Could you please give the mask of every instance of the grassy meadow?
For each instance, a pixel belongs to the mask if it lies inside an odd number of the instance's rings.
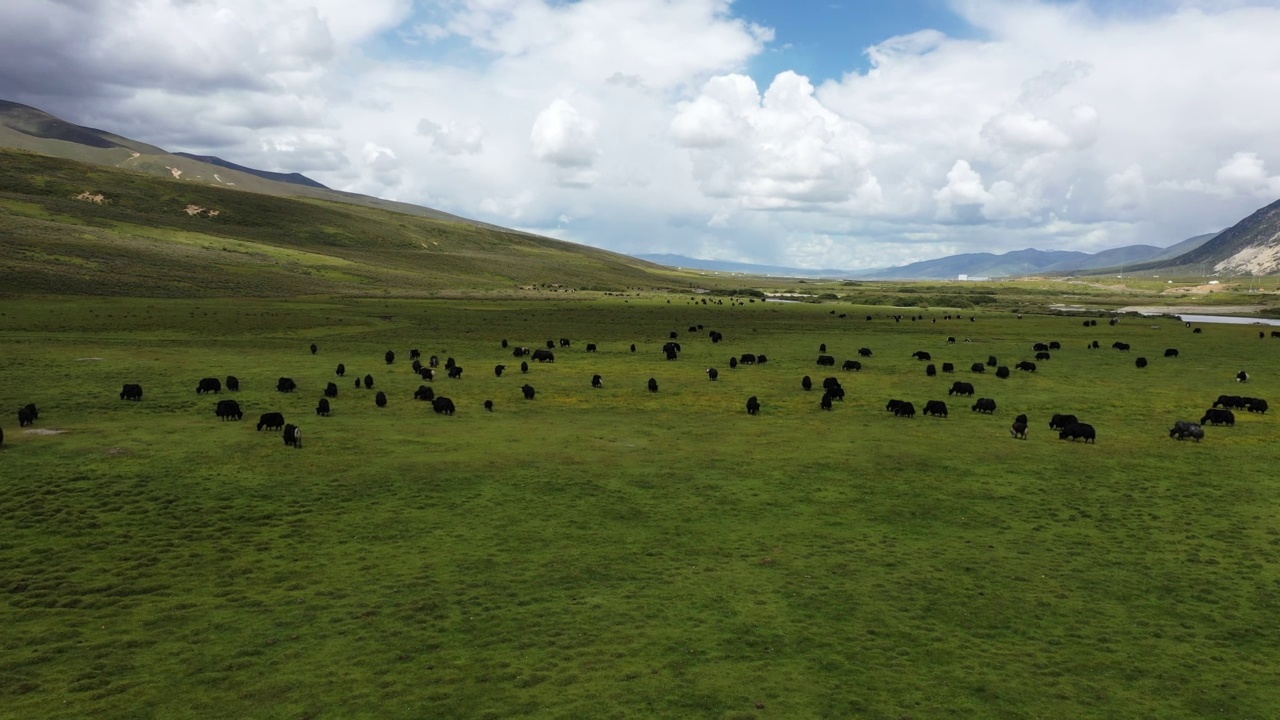
[[[554,300],[7,299],[0,307],[0,427],[0,718],[646,718],[1269,718],[1280,708],[1280,501],[1275,417],[1238,412],[1236,427],[1208,428],[1202,444],[1168,439],[1173,420],[1196,420],[1219,394],[1247,394],[1280,403],[1279,342],[1247,326],[1206,325],[1201,335],[1166,317],[1082,328],[1081,319],[970,310],[949,322],[936,307],[921,322],[893,322],[884,306],[761,303],[705,305],[686,296],[600,297]],[[464,377],[430,383],[459,406],[455,417],[439,417],[411,395],[422,382],[410,369],[409,349],[458,360]],[[1034,373],[972,375],[967,368],[993,354],[1009,367],[1052,339],[1064,345]],[[1046,426],[1053,412],[1075,413],[1098,429],[1096,446],[1060,441]],[[949,418],[896,419],[882,409],[889,398],[949,401]],[[574,343],[524,375],[500,340],[537,348],[565,336]],[[304,449],[285,448],[278,432],[254,431],[258,414],[277,410],[304,429]],[[799,383],[836,374],[849,394],[828,413]],[[1000,403],[994,417],[969,412],[970,399],[946,397],[955,379]],[[872,347],[860,374],[814,366],[820,342],[840,361]],[[238,375],[241,392],[196,396],[199,377]],[[914,350],[957,364],[957,374],[927,378]],[[42,410],[36,434],[19,430],[12,409],[32,401]],[[219,422],[212,407],[226,397],[242,403],[243,422]],[[329,380],[341,388],[329,419],[312,412]],[[1012,440],[1007,428],[1017,413],[1030,414],[1030,439]],[[728,357],[763,352],[769,363],[729,370]],[[675,329],[684,352],[671,363],[658,350]],[[125,382],[144,385],[141,403],[117,399]],[[298,381],[296,394],[274,392],[279,375]],[[743,411],[751,394],[764,405],[756,418]],[[376,379],[373,391],[351,387],[366,372]],[[1246,387],[1232,381],[1242,367],[1254,376]],[[1133,344],[1130,354],[1107,348],[1116,339]]]

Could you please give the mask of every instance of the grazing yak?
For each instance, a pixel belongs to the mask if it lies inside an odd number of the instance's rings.
[[[1089,344],[1088,348],[1091,349],[1099,349],[1100,345],[1099,341],[1095,340]]]
[[[457,364],[455,359],[451,357],[446,359],[445,366],[446,370],[455,367]]]
[[[931,354],[923,350],[919,350],[911,354],[917,361],[927,361],[931,360]]]
[[[1193,334],[1201,334],[1203,329],[1198,327],[1193,329]]]
[[[411,370],[416,374],[420,374],[424,366],[422,364],[419,360],[413,360],[411,364]]]
[[[220,393],[222,388],[222,382],[217,378],[204,378],[200,380],[196,389],[197,394],[212,393]]]
[[[409,355],[410,360],[417,360],[421,358],[421,353],[419,349],[415,348],[410,350]],[[507,347],[507,343],[505,339],[502,342],[502,347],[505,348]]]
[[[1028,423],[1028,416],[1025,414],[1019,414],[1014,421],[1016,423]]]
[[[947,373],[954,373],[954,364],[949,362],[944,362],[941,367],[942,372]]]
[[[854,371],[859,371],[862,369],[862,365],[859,361],[853,360],[845,360],[840,369],[847,371],[851,370]]]
[[[996,400],[987,398],[978,398],[975,403],[971,406],[971,411],[979,412],[989,414],[993,414],[997,408]]]
[[[1078,422],[1077,416],[1068,414],[1054,414],[1049,423],[1050,430],[1062,430],[1069,426]]]
[[[1115,349],[1119,351],[1129,351],[1131,348],[1129,344],[1117,341],[1111,346]]]
[[[374,380],[371,374],[366,374],[363,379],[363,385],[365,389],[371,389],[374,384]]]
[[[1096,443],[1096,432],[1092,425],[1077,422],[1068,426],[1059,432],[1059,440],[1070,440],[1074,441],[1078,439],[1082,440],[1086,443]]]
[[[1208,424],[1234,426],[1235,422],[1235,417],[1232,411],[1224,409],[1208,409],[1199,421],[1201,425]]]
[[[237,401],[231,400],[220,400],[217,405],[215,411],[216,416],[221,420],[234,420],[238,421],[242,419],[243,413]]]
[[[1038,352],[1035,356],[1035,360],[1040,361],[1047,361],[1051,359],[1051,354],[1048,352]]]
[[[435,372],[432,368],[423,367],[418,373],[422,379],[429,381],[433,381]]]
[[[430,402],[434,400],[435,396],[433,388],[421,384],[414,394],[414,399],[421,401]]]
[[[1179,351],[1175,348],[1169,348],[1164,351],[1164,357],[1169,358],[1175,358],[1179,357]]]
[[[316,414],[319,416],[330,416],[331,408],[328,398],[320,398],[316,410]]]
[[[494,373],[496,377],[501,377],[507,366],[499,364],[494,367]]]
[[[757,415],[761,406],[756,396],[750,396],[746,402],[746,410],[749,415]]]
[[[1204,433],[1202,425],[1186,421],[1180,420],[1175,422],[1169,433],[1169,437],[1181,440],[1185,439],[1189,437],[1194,439],[1198,442],[1203,439]]]
[[[871,349],[864,347],[858,350],[859,357],[870,357],[874,354]]]
[[[336,375],[340,377],[345,376],[345,364],[339,363],[336,368]]]
[[[504,349],[508,349],[509,345],[508,339],[505,338],[501,340],[501,347]]]
[[[20,428],[29,425],[33,425],[38,418],[38,412],[33,412],[32,407],[34,406],[30,404],[29,405],[18,408],[17,414]]]
[[[957,339],[953,336],[949,336],[946,341],[949,344],[955,344],[956,340]]]
[[[955,381],[948,392],[949,395],[972,396],[975,392],[974,387],[971,383]]]
[[[522,360],[520,368],[522,373],[528,373],[529,367],[528,363]]]
[[[659,389],[658,384],[655,378],[650,378],[647,383],[648,390],[652,393],[657,393]]]
[[[395,359],[395,353],[391,350],[387,350],[384,356],[385,363],[389,365],[393,364]]]
[[[820,401],[820,409],[830,411],[832,408],[832,403],[833,397],[828,393],[823,395]]]
[[[1248,398],[1247,411],[1263,414],[1269,409],[1267,401],[1263,399],[1255,398]]]
[[[989,367],[995,367],[999,364],[996,356],[989,356],[985,364]]]
[[[822,382],[822,386],[824,390],[830,390],[833,388],[837,388],[842,387],[837,377],[826,377]]]
[[[546,348],[549,349],[554,349],[555,347],[555,342],[552,340],[547,340],[546,343]]]
[[[976,373],[985,373],[985,365],[982,363],[973,363],[971,366],[971,372]]]
[[[285,446],[292,446],[298,449],[302,448],[302,434],[299,427],[288,423],[283,429],[283,438]]]
[[[559,347],[566,348],[571,346],[571,341],[567,338],[561,338],[559,341]]]
[[[1015,368],[1021,371],[1030,372],[1036,372],[1037,368],[1036,364],[1029,361],[1021,361],[1015,365]]]
[[[1039,352],[1048,351],[1050,346],[1044,343],[1038,342],[1033,344],[1033,351]]]
[[[515,347],[512,352],[513,357],[518,358],[530,355],[532,351],[529,347]]]
[[[354,379],[354,388],[358,390],[361,386],[361,382],[359,378]]]
[[[317,353],[318,351],[318,346],[314,343],[313,342],[310,346],[310,351],[313,355]]]
[[[602,376],[598,374],[593,374],[591,381],[591,387],[597,389],[602,388]]]
[[[927,416],[943,417],[944,418],[948,416],[948,409],[945,402],[938,400],[928,400],[925,405],[922,413]]]
[[[932,377],[936,376],[937,372],[936,365],[931,363],[927,365],[925,370],[928,377]]]
[[[802,389],[809,392],[812,388],[813,384],[810,376],[806,375],[802,377],[801,383]]]
[[[718,378],[718,370],[715,368],[707,368],[705,371],[711,381],[716,381]]]
[[[1221,407],[1223,408],[1246,409],[1248,404],[1245,398],[1240,396],[1220,395],[1211,406],[1215,408]]]
[[[593,353],[597,351],[597,345],[594,343],[588,343],[585,348],[585,351],[589,353]]]
[[[1248,381],[1249,377],[1248,372],[1241,370],[1236,374],[1235,378],[1237,382],[1244,383]]]
[[[834,357],[830,355],[818,355],[816,364],[819,366],[834,366],[836,361]]]
[[[723,334],[717,331],[709,331],[709,337],[712,343],[719,343],[723,338]]]
[[[280,412],[262,413],[257,424],[257,432],[264,429],[273,430],[280,430],[285,424],[284,415]]]
[[[904,401],[897,399],[890,399],[885,406],[885,410],[888,412],[895,412],[898,407],[902,405]]]
[[[240,389],[240,384],[238,378],[235,376],[227,376],[225,383],[225,386],[228,391],[238,392]]]
[[[666,361],[673,361],[677,360],[679,355],[678,351],[671,348],[664,348],[663,351]]]
[[[463,369],[462,366],[456,364],[448,369],[448,377],[452,379],[460,379],[463,373]]]
[[[382,408],[386,407],[387,403],[387,397],[384,391],[379,391],[375,397],[375,403],[377,407]]]
[[[845,395],[845,390],[838,385],[836,385],[825,389],[825,394],[829,395],[834,400],[843,402]]]
[[[1056,350],[1060,350],[1061,346],[1060,342],[1056,341],[1050,341],[1048,348],[1051,351]]]
[[[630,347],[630,352],[634,353],[637,352],[637,348],[635,344],[631,344]]]
[[[670,331],[669,335],[670,339],[674,340],[678,338],[678,334],[677,331],[672,330],[674,331]]]
[[[529,400],[534,399],[536,395],[536,391],[534,387],[530,385],[526,384],[521,387],[521,389],[524,399]]]
[[[754,365],[757,363],[757,359],[756,355],[749,353],[744,353],[739,356],[739,363],[743,365]]]
[[[554,353],[550,350],[539,349],[533,353],[532,358],[539,363],[545,363],[549,362],[554,363],[555,359]]]
[[[494,404],[492,400],[485,400],[483,404],[485,410],[489,412],[493,411]]]
[[[292,392],[297,389],[297,384],[293,379],[286,377],[279,377],[276,388],[279,392],[286,393]]]
[[[1146,368],[1148,365],[1148,360],[1144,357],[1138,357],[1135,361],[1135,367],[1139,369]]]
[[[1000,366],[996,371],[996,377],[1000,379],[1007,379],[1010,375],[1010,371],[1009,367],[1005,366]]]
[[[909,401],[902,401],[893,411],[895,416],[898,417],[914,418],[916,411],[914,405]]]
[[[141,401],[143,394],[143,390],[141,384],[134,384],[124,384],[120,396],[120,400],[126,400]]]
[[[432,355],[429,359],[428,363],[429,367],[433,368],[437,368],[439,365],[439,360],[438,356]]]
[[[1015,421],[1012,425],[1010,429],[1011,436],[1016,439],[1027,439],[1028,423],[1024,420],[1020,421]]]
[[[432,402],[433,411],[437,414],[449,415],[452,416],[455,412],[455,405],[451,399],[443,396],[437,396]]]
[[[728,364],[729,364],[730,369],[736,369],[738,365],[738,361],[736,357],[731,357]]]
[[[821,343],[820,345],[819,352],[822,353],[826,353],[827,351],[827,347],[826,343]]]

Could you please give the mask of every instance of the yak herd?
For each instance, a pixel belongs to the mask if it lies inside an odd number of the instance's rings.
[[[1266,399],[1222,394],[1197,422],[1177,420],[1169,431],[1169,438],[1203,440],[1205,425],[1235,425],[1234,409],[1261,414],[1269,410]],[[1053,414],[1048,426],[1063,440],[1097,441],[1096,428],[1071,414]],[[286,446],[302,448],[302,428],[287,422],[281,412],[261,413],[256,430],[281,431]],[[500,345],[518,359],[527,357],[539,363],[555,363],[554,350],[573,347],[569,337],[546,341],[546,348],[512,347],[505,338]],[[829,411],[846,397],[838,377],[825,377],[819,385],[807,374],[801,378],[801,389],[806,392],[820,386],[823,392],[818,409]],[[436,414],[451,416],[457,411],[454,402],[424,383],[413,392],[413,399],[429,403]],[[194,387],[197,395],[240,391],[240,382],[236,376],[227,376],[224,381],[216,377],[201,378]],[[425,381],[433,381],[440,364],[439,356],[431,356],[424,365],[419,349],[409,350],[412,370]],[[815,365],[854,373],[863,370],[861,361],[849,359],[840,364],[822,342]],[[245,414],[236,400],[219,399],[214,409],[215,416],[222,421],[240,421]],[[997,379],[1009,379],[1010,367],[1000,364],[996,356],[988,356],[985,362],[972,362],[970,373],[981,374],[992,368]],[[325,387],[315,410],[317,417],[328,417],[340,389],[332,380]],[[899,418],[915,418],[917,408],[912,401],[890,399],[884,409]],[[728,358],[729,369],[768,363],[767,356],[756,353],[744,353]],[[1030,347],[1038,362],[1049,362],[1062,345],[1055,342],[1036,342]],[[923,403],[922,415],[946,419],[949,409],[942,399],[929,399]],[[1013,438],[1027,440],[1029,424],[1027,414],[1018,414],[1008,431]],[[979,397],[971,405],[970,411],[994,416],[998,407],[995,398]],[[18,409],[19,427],[31,426],[40,417],[34,402]],[[674,330],[660,350],[667,360],[677,360],[682,350]],[[120,391],[120,400],[139,402],[144,398],[142,384],[126,383]],[[954,381],[947,396],[972,398],[976,391],[972,382]],[[920,349],[909,356],[926,364],[926,376],[935,377],[938,372],[931,353]],[[463,369],[451,356],[443,362],[448,378],[461,380]],[[300,388],[292,377],[279,377],[275,386],[279,393],[292,393]],[[354,388],[371,390],[376,382],[370,373],[354,380]],[[762,402],[754,395],[746,400],[746,412],[754,416],[762,411]],[[1036,373],[1038,364],[1023,359],[1012,366],[1020,372]],[[536,389],[527,383],[519,388],[525,400],[535,400]],[[380,390],[375,395],[376,408],[388,406],[387,392]],[[603,388],[603,376],[594,373],[589,382],[593,389]],[[1123,353],[1132,350],[1130,344],[1117,341],[1110,347]],[[382,358],[387,365],[395,364],[396,352],[388,349]],[[720,343],[724,336],[713,329],[706,334],[712,343]],[[719,369],[712,367],[704,371],[710,381],[718,381]],[[861,347],[857,355],[865,360],[875,355],[869,347]],[[657,378],[647,379],[648,392],[659,393]],[[1178,348],[1164,349],[1164,358],[1179,358]],[[941,373],[955,373],[954,363],[942,362]],[[1234,379],[1243,384],[1249,380],[1248,373],[1241,369]],[[1138,357],[1134,366],[1140,369],[1149,366],[1146,357]],[[507,365],[497,364],[494,368],[495,377],[502,377]],[[334,374],[345,377],[346,364],[338,363]],[[493,412],[494,403],[492,399],[483,401],[484,410]],[[585,344],[587,353],[597,352],[596,343]],[[700,333],[704,326],[689,326],[690,334]],[[520,372],[529,373],[528,361],[521,361]],[[308,348],[314,356],[320,349],[314,342]],[[1085,346],[1092,350],[1101,347],[1095,340]],[[1097,320],[1085,320],[1085,327],[1096,325]],[[953,336],[946,339],[949,346],[957,341]],[[637,345],[631,344],[630,352],[637,353]],[[0,445],[5,439],[0,427]]]

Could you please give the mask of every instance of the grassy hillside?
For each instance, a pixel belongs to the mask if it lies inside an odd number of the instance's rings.
[[[517,289],[522,286],[556,282],[568,288],[619,290],[631,287],[688,286],[678,275],[626,256],[531,235],[332,202],[274,197],[191,183],[16,151],[0,151],[0,288],[11,294],[41,293],[180,297],[224,295],[283,296],[326,294],[422,294]]]

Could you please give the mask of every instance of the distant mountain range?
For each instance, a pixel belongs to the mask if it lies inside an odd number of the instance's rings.
[[[1144,263],[1148,264],[1175,258],[1199,247],[1215,237],[1216,232],[1190,238],[1167,248],[1145,245],[1124,246],[1095,253],[1025,249],[1002,254],[974,253],[944,257],[896,267],[861,270],[807,269],[699,259],[673,254],[640,254],[635,257],[668,266],[722,272],[731,272],[789,277],[836,278],[876,280],[897,279],[955,279],[962,274],[972,277],[999,277],[1054,273],[1090,272]]]

